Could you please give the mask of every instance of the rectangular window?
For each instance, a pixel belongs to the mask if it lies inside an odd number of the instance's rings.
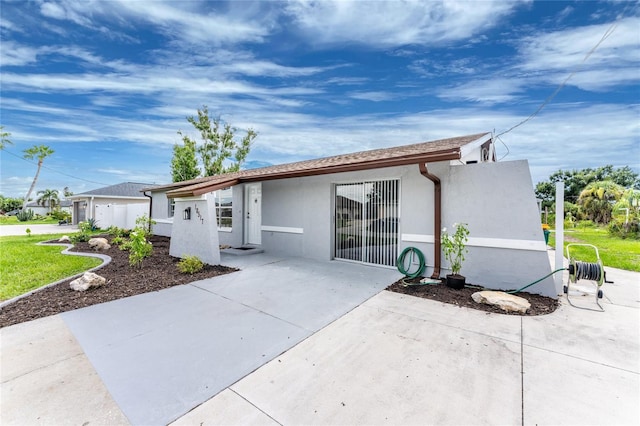
[[[168,217],[170,218],[174,216],[175,210],[175,199],[171,198],[172,199],[168,199]]]
[[[233,197],[231,186],[214,192],[217,223],[218,229],[229,230],[232,228],[232,203]]]

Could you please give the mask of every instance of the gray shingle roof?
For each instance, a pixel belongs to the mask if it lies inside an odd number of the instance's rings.
[[[144,196],[141,191],[142,189],[150,186],[152,184],[142,183],[125,182],[123,183],[117,184],[73,195],[71,198],[75,198],[87,196],[119,197],[142,197]]]
[[[154,191],[163,190],[169,190],[167,195],[171,197],[178,197],[196,195],[244,182],[267,180],[288,177],[297,177],[348,171],[372,169],[392,166],[423,163],[453,159],[458,159],[462,157],[462,148],[481,139],[492,137],[488,132],[408,145],[359,152],[260,168],[213,176],[198,178],[188,181],[156,186],[145,189]]]
[[[71,207],[73,203],[72,202],[71,200],[63,199],[56,204],[57,207]],[[37,201],[32,201],[27,204],[28,209],[30,207],[49,207],[49,202],[45,201],[44,205],[40,205]]]

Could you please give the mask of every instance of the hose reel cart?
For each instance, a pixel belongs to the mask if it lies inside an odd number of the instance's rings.
[[[595,296],[597,305],[602,312],[603,308],[598,301],[603,297],[603,293],[600,287],[605,283],[612,283],[612,281],[607,281],[602,260],[600,259],[599,252],[596,246],[589,244],[584,244],[572,243],[567,245],[566,250],[566,254],[569,261],[569,277],[566,284],[563,289],[568,301],[572,306],[577,307],[570,301],[570,288],[571,284],[576,284],[580,280],[589,280],[595,283],[596,287]],[[596,263],[584,262],[576,259],[571,252],[571,248],[576,246],[589,247],[595,251]]]

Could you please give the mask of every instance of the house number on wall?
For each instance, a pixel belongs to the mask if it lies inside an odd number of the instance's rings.
[[[204,222],[204,218],[201,214],[199,210],[198,206],[195,207],[196,213],[198,217],[201,221],[202,225]]]

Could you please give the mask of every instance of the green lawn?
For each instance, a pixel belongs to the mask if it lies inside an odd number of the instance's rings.
[[[37,242],[60,238],[61,234],[51,235],[15,236],[0,237],[0,300],[6,300],[64,278],[87,270],[100,264],[101,260],[94,258],[64,255],[60,253],[64,248],[60,246],[37,246]]]
[[[0,225],[19,225],[42,224],[58,224],[58,220],[51,218],[46,218],[21,222],[14,216],[0,216]]]
[[[606,269],[607,266],[621,269],[640,272],[640,241],[632,239],[623,239],[611,236],[608,232],[606,228],[587,228],[585,229],[565,229],[565,237],[563,254],[566,258],[566,245],[572,243],[585,243],[594,245],[598,248],[601,259]],[[574,259],[586,262],[596,262],[595,252],[592,248],[580,247],[571,247],[570,250],[571,255]],[[549,244],[555,248],[554,232],[550,236]]]

